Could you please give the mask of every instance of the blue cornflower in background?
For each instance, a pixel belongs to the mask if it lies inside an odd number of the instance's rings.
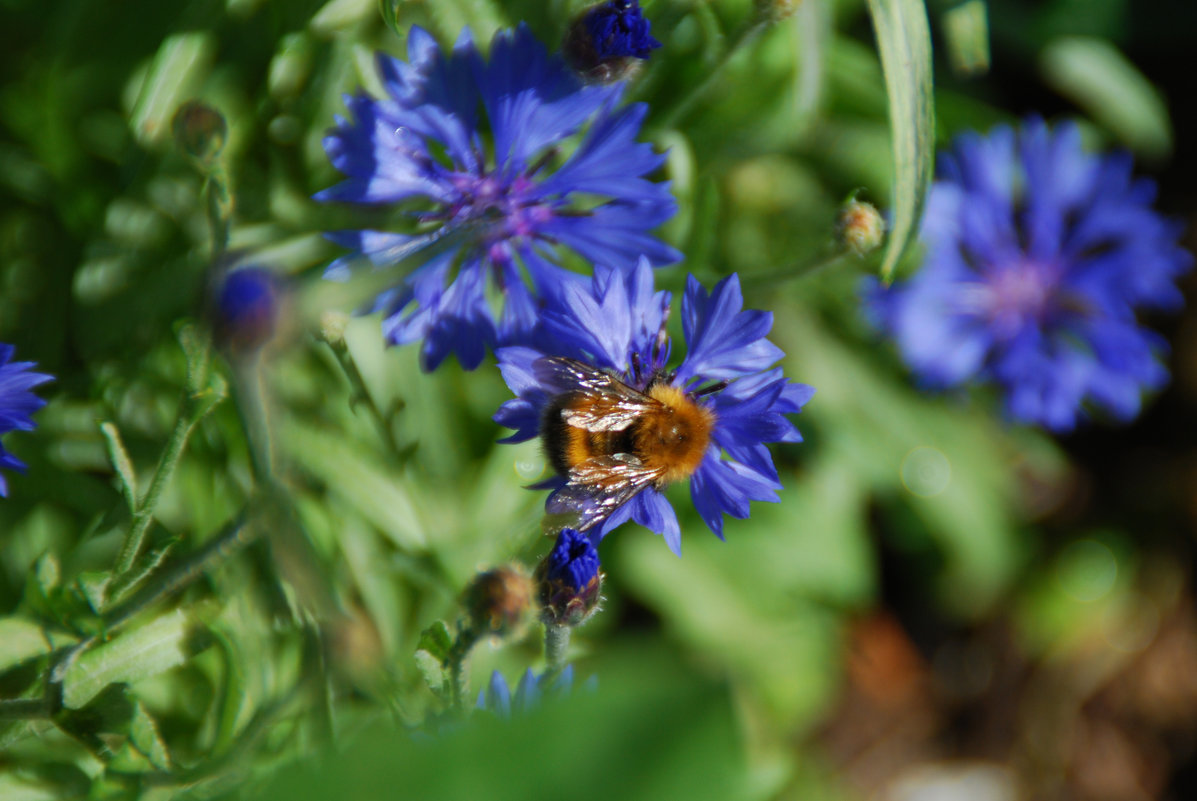
[[[11,362],[15,350],[12,345],[0,343],[0,437],[14,430],[28,431],[36,427],[30,416],[45,405],[45,401],[35,395],[31,390],[42,383],[52,380],[52,376],[30,371],[36,365],[32,362]],[[5,450],[0,440],[0,467],[24,472],[25,464]],[[4,473],[0,469],[0,496],[6,497],[8,488]]]
[[[1142,392],[1163,386],[1169,377],[1159,358],[1167,345],[1160,336],[1136,324],[1137,309],[1174,309],[1183,303],[1175,279],[1189,268],[1193,258],[1176,244],[1181,227],[1152,210],[1156,190],[1152,181],[1134,178],[1129,155],[1095,156],[1082,151],[1078,129],[1069,123],[1052,129],[1036,118],[1016,132],[1002,125],[984,138],[972,133],[959,137],[950,153],[941,154],[922,229],[926,261],[915,277],[886,291],[872,283],[866,298],[877,323],[894,336],[905,360],[928,386],[942,388],[974,381],[994,382],[1002,388],[1010,417],[1058,431],[1072,430],[1089,405],[1120,420],[1133,419],[1140,410]]]
[[[579,527],[598,539],[629,518],[664,536],[671,550],[680,554],[680,529],[675,511],[662,492],[665,484],[688,477],[694,506],[712,531],[722,538],[723,513],[739,518],[748,517],[750,501],[776,501],[780,482],[765,442],[799,442],[802,437],[785,415],[798,412],[814,393],[812,387],[791,383],[774,364],[785,354],[765,338],[772,325],[771,313],[744,309],[738,276],[729,276],[708,292],[690,275],[681,305],[687,355],[675,369],[667,369],[671,345],[664,328],[670,304],[669,292],[654,292],[652,271],[645,260],[632,273],[597,267],[589,287],[583,282],[571,283],[545,308],[539,344],[504,348],[496,351],[503,377],[517,398],[503,403],[494,420],[517,431],[504,441],[519,442],[541,434],[547,409],[560,410],[560,400],[578,389],[563,375],[562,364],[583,365],[612,376],[631,390],[698,407],[707,424],[705,447],[695,464],[671,474],[654,474],[635,453],[619,453],[612,459],[631,479],[623,484],[635,494],[611,508],[623,495],[600,497],[592,507],[580,508],[575,502],[589,490],[584,475],[600,463],[586,459],[557,479],[545,507],[551,513],[581,513]],[[577,362],[562,363],[560,356]]]
[[[218,340],[231,349],[245,352],[254,351],[270,340],[275,331],[280,295],[279,281],[271,270],[262,267],[250,266],[231,271],[225,275],[216,291],[214,301],[214,326]]]
[[[513,695],[505,679],[499,671],[494,671],[486,688],[479,691],[475,708],[488,710],[503,718],[510,718],[513,712],[522,714],[528,712],[538,704],[545,690],[541,685],[544,675],[538,676],[529,668],[524,673]],[[568,694],[572,688],[573,676],[573,665],[567,665],[553,681],[549,689],[559,694]]]
[[[337,231],[328,237],[354,252],[332,263],[325,276],[344,280],[359,255],[384,268],[426,249],[428,259],[376,300],[374,308],[385,312],[384,337],[395,345],[423,340],[422,364],[431,371],[451,352],[467,370],[478,366],[488,346],[519,341],[534,326],[539,299],[573,276],[558,265],[562,250],[572,250],[588,261],[630,269],[643,254],[655,265],[675,262],[681,254],[649,233],[677,211],[667,183],[655,183],[642,177],[660,167],[665,157],[635,139],[647,109],[643,103],[620,107],[621,86],[585,86],[557,55],[552,58],[524,26],[495,35],[487,62],[465,31],[451,53],[445,53],[428,32],[413,26],[408,39],[408,63],[380,54],[377,67],[388,96],[380,100],[361,94],[345,98],[350,119],[340,119],[323,143],[331,161],[348,178],[315,196],[320,200],[395,207],[408,230]]]
[[[588,536],[571,528],[565,528],[559,534],[555,546],[537,568],[534,578],[543,621],[547,623],[572,626],[581,624],[596,610],[601,599],[602,576],[598,553]]]

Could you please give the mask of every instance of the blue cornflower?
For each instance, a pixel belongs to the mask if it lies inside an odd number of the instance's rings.
[[[545,690],[540,685],[544,675],[536,676],[529,667],[524,673],[513,696],[505,679],[498,670],[493,672],[487,687],[479,692],[475,708],[488,710],[503,718],[510,718],[513,712],[523,714],[528,712],[538,704]],[[552,692],[564,695],[571,691],[573,679],[573,665],[567,665],[553,681],[551,687]]]
[[[550,514],[571,513],[579,517],[576,527],[600,538],[629,518],[660,534],[675,553],[680,553],[680,530],[675,511],[662,492],[665,485],[688,478],[695,507],[712,531],[722,539],[722,516],[748,517],[750,501],[776,501],[780,482],[765,442],[799,442],[802,437],[785,415],[798,412],[815,392],[810,386],[790,383],[774,365],[785,354],[765,338],[773,322],[771,313],[744,309],[737,275],[723,280],[709,293],[690,275],[682,302],[683,330],[689,352],[675,369],[667,369],[671,345],[664,328],[670,304],[669,292],[654,292],[652,271],[645,260],[632,273],[597,267],[589,288],[582,282],[568,284],[544,311],[539,345],[502,348],[496,352],[504,379],[518,397],[503,404],[494,420],[517,431],[504,441],[517,442],[542,434],[552,459],[557,426],[569,427],[565,437],[576,444],[565,463],[555,464],[560,474],[545,507]],[[611,412],[588,421],[573,399],[597,393]],[[643,435],[660,436],[664,445],[650,448],[642,441]],[[677,438],[676,418],[688,432]],[[660,459],[666,449],[681,456]]]
[[[894,336],[905,360],[929,387],[948,387],[974,381],[994,382],[1003,388],[1009,416],[1058,431],[1072,430],[1088,404],[1120,420],[1131,420],[1140,410],[1141,392],[1165,385],[1168,373],[1158,358],[1167,346],[1162,338],[1136,324],[1136,309],[1172,309],[1183,303],[1175,279],[1190,267],[1192,257],[1176,244],[1181,228],[1150,208],[1156,192],[1152,181],[1133,178],[1129,155],[1093,156],[1082,151],[1078,130],[1070,123],[1051,130],[1041,120],[1031,120],[1017,133],[1003,125],[984,138],[966,133],[938,163],[938,179],[931,190],[922,233],[927,250],[924,267],[911,279],[887,292],[873,287],[868,298],[878,322]]]
[[[269,341],[274,334],[279,303],[280,285],[273,271],[260,267],[251,266],[229,272],[221,281],[214,300],[214,323],[217,337],[222,343],[235,350],[252,351]]]
[[[340,119],[323,143],[331,161],[348,179],[315,196],[320,200],[395,207],[406,224],[403,231],[368,230],[331,232],[328,237],[355,252],[332,263],[325,276],[344,280],[355,257],[363,255],[380,268],[426,250],[427,260],[375,301],[375,310],[385,311],[384,335],[393,345],[423,340],[423,368],[432,370],[451,352],[467,370],[479,365],[487,347],[518,341],[534,326],[539,298],[572,276],[558,265],[561,249],[572,250],[589,261],[630,269],[642,253],[656,265],[675,262],[681,254],[648,233],[676,213],[667,183],[655,183],[642,177],[660,167],[665,157],[635,139],[647,109],[643,103],[619,107],[622,87],[586,86],[557,56],[552,57],[524,26],[497,34],[485,62],[466,31],[447,55],[426,31],[413,26],[408,39],[408,63],[380,54],[377,67],[388,96],[380,100],[361,94],[345,98],[351,119]],[[490,301],[496,299],[501,309],[497,317]]]
[[[534,579],[543,621],[548,623],[574,626],[582,623],[596,610],[601,599],[602,576],[598,553],[589,537],[574,529],[566,528],[559,533],[555,546],[537,568]]]
[[[33,388],[52,379],[52,376],[29,371],[36,365],[32,362],[11,362],[15,348],[11,345],[0,343],[0,437],[14,430],[28,431],[36,427],[30,416],[45,405],[45,401],[33,394]],[[25,464],[6,451],[0,440],[0,467],[21,471],[25,470]],[[0,470],[0,496],[6,497],[8,488],[4,473]]]

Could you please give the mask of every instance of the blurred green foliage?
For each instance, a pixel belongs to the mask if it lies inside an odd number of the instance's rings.
[[[917,2],[803,1],[791,19],[757,30],[751,0],[646,0],[655,35],[665,43],[628,93],[650,105],[645,134],[670,153],[665,169],[681,208],[663,232],[687,257],[657,280],[677,291],[689,271],[705,282],[739,271],[751,307],[772,309],[786,374],[819,390],[798,424],[807,441],[776,449],[785,489],[780,503],[728,524],[723,544],[691,512],[682,516],[685,556],[679,561],[654,536],[632,526],[604,542],[607,608],[574,639],[575,667],[599,685],[509,722],[478,716],[443,731],[418,728],[438,707],[413,657],[422,630],[457,614],[456,595],[477,570],[517,558],[531,563],[549,548],[539,531],[543,495],[521,489],[545,472],[537,445],[499,445],[491,415],[508,394],[492,364],[468,375],[453,365],[422,375],[413,349],[384,349],[375,316],[352,319],[344,335],[361,387],[317,334],[325,311],[351,309],[370,292],[323,283],[319,273],[337,251],[319,234],[360,220],[355,211],[314,204],[310,195],[337,180],[319,144],[350,90],[378,90],[373,51],[404,55],[404,32],[421,23],[447,44],[468,24],[479,42],[521,19],[552,43],[581,3],[558,0],[342,0],[55,3],[9,0],[0,54],[0,338],[56,376],[36,433],[4,441],[29,467],[0,509],[0,697],[18,705],[0,710],[0,799],[213,798],[261,787],[287,768],[265,798],[524,797],[567,786],[576,797],[851,798],[804,742],[828,718],[844,681],[846,630],[881,599],[883,560],[898,560],[919,602],[960,627],[982,620],[1013,597],[1027,648],[1051,652],[1102,615],[1142,615],[1135,550],[1122,532],[1085,533],[1056,557],[1033,531],[1034,521],[1059,502],[1069,460],[1048,438],[995,421],[986,397],[924,396],[910,386],[890,349],[877,347],[857,311],[860,274],[915,266],[917,250],[895,261],[916,226],[934,138],[1008,118],[985,97],[993,87],[941,63],[935,96],[917,58],[928,46]],[[1045,86],[1093,117],[1088,132],[1162,160],[1174,142],[1162,96],[1116,48],[1129,3],[1060,1],[1001,8],[970,1],[971,23],[949,22],[952,3],[930,3],[931,34],[997,72],[985,32],[1040,66]],[[213,356],[213,380],[233,386],[229,399],[193,377],[196,356],[181,349],[220,269],[253,261],[291,279],[290,320],[274,348],[250,366]],[[172,145],[171,122],[179,105],[195,98],[219,110],[229,125],[222,161],[234,202],[227,254],[214,245],[205,194],[213,183]],[[212,393],[156,506],[132,576],[114,582],[110,572],[188,399]],[[858,189],[893,215],[893,249],[858,262],[836,257],[834,226],[841,200]],[[475,689],[497,667],[512,681],[540,656],[536,634],[514,643],[481,645],[468,666]],[[254,458],[271,452],[286,505],[270,501]],[[293,766],[331,748],[323,770]],[[882,59],[870,34],[869,7],[878,14]]]

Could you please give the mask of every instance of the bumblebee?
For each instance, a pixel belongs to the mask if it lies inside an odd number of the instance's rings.
[[[609,372],[566,357],[544,357],[532,366],[541,384],[561,389],[546,405],[539,430],[548,461],[568,482],[550,496],[545,510],[550,514],[569,514],[577,519],[571,526],[582,532],[600,523],[623,504],[650,486],[658,490],[689,477],[698,469],[709,447],[716,418],[713,411],[697,403],[697,398],[723,388],[724,382],[690,393],[670,383],[671,374],[663,371],[653,373],[642,392]]]

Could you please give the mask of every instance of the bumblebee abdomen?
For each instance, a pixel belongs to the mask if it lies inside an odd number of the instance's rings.
[[[618,453],[631,453],[634,443],[633,426],[623,430],[592,431],[566,423],[567,413],[585,402],[585,396],[580,393],[566,393],[550,402],[546,407],[541,428],[542,440],[547,458],[555,471],[561,475],[567,475],[573,466],[597,456],[609,456]]]
[[[562,395],[552,400],[545,408],[541,422],[541,435],[546,457],[555,471],[563,475],[568,473],[570,463],[568,454],[571,449],[571,427],[566,424],[562,417],[562,410],[568,407],[570,395]]]

